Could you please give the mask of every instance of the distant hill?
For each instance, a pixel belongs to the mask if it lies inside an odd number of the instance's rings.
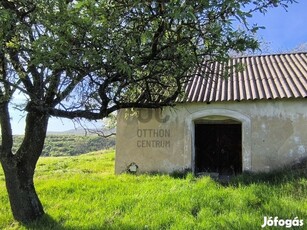
[[[86,135],[86,133],[84,129],[78,128],[79,129],[74,129],[62,131],[59,132],[55,131],[49,131],[48,130],[47,135]]]
[[[44,156],[72,156],[105,149],[114,148],[115,146],[115,136],[108,137],[104,137],[92,134],[84,135],[86,134],[78,131],[72,132],[67,131],[63,132],[52,132],[47,135],[45,142],[44,148],[41,155]],[[16,152],[23,139],[23,136],[19,135],[14,136],[14,141],[13,152]]]
[[[72,129],[64,131],[59,132],[55,132],[53,131],[47,132],[47,135],[97,135],[97,131],[93,130],[84,130],[86,129],[79,127],[81,128]],[[113,129],[104,129],[98,130],[99,133],[107,136],[108,135],[117,133],[115,128]]]

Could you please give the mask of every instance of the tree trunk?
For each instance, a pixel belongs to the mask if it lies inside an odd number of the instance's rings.
[[[6,186],[10,202],[13,215],[16,220],[22,223],[28,223],[41,217],[44,213],[43,207],[39,199],[35,190],[33,179],[36,164],[43,149],[48,123],[48,115],[33,112],[29,112],[27,116],[25,135],[23,141],[16,154],[12,154],[11,149],[1,148],[2,150],[0,156],[1,163],[5,174]],[[4,123],[2,119],[2,126]],[[3,131],[2,134],[6,134]]]
[[[12,163],[1,162],[4,170],[6,182],[6,186],[9,197],[11,208],[14,218],[18,221],[22,223],[27,223],[32,221],[38,218],[44,214],[43,207],[36,193],[33,181],[34,170],[25,163],[11,164]]]

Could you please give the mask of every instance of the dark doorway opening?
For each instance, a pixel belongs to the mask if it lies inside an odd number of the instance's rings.
[[[231,175],[238,174],[242,172],[242,127],[240,123],[238,124],[195,124],[195,172],[198,173],[204,172],[213,173],[217,173],[220,175]]]

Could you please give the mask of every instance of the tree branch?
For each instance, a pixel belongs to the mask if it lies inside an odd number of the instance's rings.
[[[26,70],[24,68],[20,63],[19,56],[18,58],[18,53],[14,51],[10,50],[9,53],[12,64],[14,68],[17,72],[20,79],[24,85],[26,89],[29,93],[30,94],[34,95],[34,88],[32,83],[28,75]]]
[[[85,75],[80,73],[77,77],[73,78],[72,79],[70,83],[57,97],[54,101],[53,100],[52,106],[56,106],[57,105],[72,92],[79,83],[83,80]]]
[[[8,84],[4,83],[4,93],[0,87],[0,122],[1,130],[2,142],[1,146],[0,157],[7,157],[12,156],[12,152],[13,140],[10,118],[8,106],[11,95],[10,88]],[[6,69],[7,65],[6,60],[3,53],[0,53],[0,74],[3,76],[0,76],[3,80],[6,80],[7,76],[6,77],[7,73]]]
[[[2,101],[3,97],[1,90],[0,92],[0,122],[1,128],[2,142],[1,146],[0,157],[5,157],[7,158],[13,156],[12,152],[13,142],[12,127],[11,129],[10,117],[8,107],[9,102],[7,101]]]

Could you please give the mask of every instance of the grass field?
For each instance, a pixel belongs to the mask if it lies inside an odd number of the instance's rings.
[[[47,214],[39,221],[29,226],[22,226],[13,220],[10,210],[3,177],[2,169],[0,169],[0,229],[91,229],[185,229],[261,229],[264,216],[273,217],[278,216],[279,219],[293,219],[297,217],[303,220],[305,225],[300,227],[284,228],[275,227],[278,229],[307,229],[307,170],[303,169],[289,172],[253,175],[242,175],[226,186],[219,183],[207,177],[196,178],[191,174],[181,177],[166,175],[114,175],[114,151],[110,150],[102,152],[95,152],[73,157],[46,157],[39,159],[35,179],[37,191]]]

